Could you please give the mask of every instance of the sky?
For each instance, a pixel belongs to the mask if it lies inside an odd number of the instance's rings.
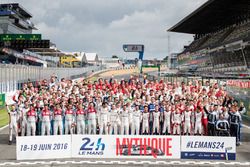
[[[193,39],[193,35],[178,33],[167,32],[167,30],[208,0],[11,0],[1,0],[1,3],[5,3],[16,2],[20,4],[33,15],[32,21],[38,29],[32,33],[41,33],[44,39],[49,39],[56,44],[58,49],[68,52],[95,52],[101,57],[110,57],[114,54],[124,58],[134,58],[138,57],[138,53],[123,53],[122,44],[144,44],[145,48],[144,55],[145,60],[154,58],[161,59],[165,57],[170,53],[181,52],[184,46],[190,43]],[[170,41],[169,47],[170,49],[168,52],[168,41]]]

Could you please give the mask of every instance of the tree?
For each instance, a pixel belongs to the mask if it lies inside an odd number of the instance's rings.
[[[118,56],[116,55],[112,55],[112,58],[118,58]]]
[[[167,61],[168,60],[168,56],[167,56],[162,60]]]

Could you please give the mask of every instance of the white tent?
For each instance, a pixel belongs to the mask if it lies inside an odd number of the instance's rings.
[[[97,53],[85,53],[86,57],[88,63],[92,64],[96,64],[99,63],[99,58]]]

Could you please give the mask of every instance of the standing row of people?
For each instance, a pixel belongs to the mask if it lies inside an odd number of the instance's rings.
[[[76,82],[69,80],[62,79],[60,82],[56,81],[56,77],[51,77],[49,84],[46,79],[33,85],[32,83],[24,84],[22,88],[13,99],[17,103],[9,107],[8,111],[10,115],[10,144],[12,140],[12,129],[23,136],[28,135],[49,135],[76,134],[110,134],[133,135],[146,134],[155,135],[159,134],[166,135],[170,134],[177,135],[215,135],[219,131],[230,131],[230,134],[237,137],[238,143],[240,139],[240,130],[241,116],[246,110],[243,104],[238,105],[238,102],[228,95],[224,86],[220,87],[217,83],[211,85],[208,81],[204,86],[200,81],[195,80],[187,83],[173,83],[161,81],[149,81],[145,77],[143,81],[136,77],[131,77],[128,81],[122,80],[119,82],[112,78],[110,80],[104,79],[100,79],[94,83],[84,80]]]

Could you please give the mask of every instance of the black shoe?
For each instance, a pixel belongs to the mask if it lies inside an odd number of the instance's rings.
[[[12,141],[9,141],[8,145],[12,145]]]

